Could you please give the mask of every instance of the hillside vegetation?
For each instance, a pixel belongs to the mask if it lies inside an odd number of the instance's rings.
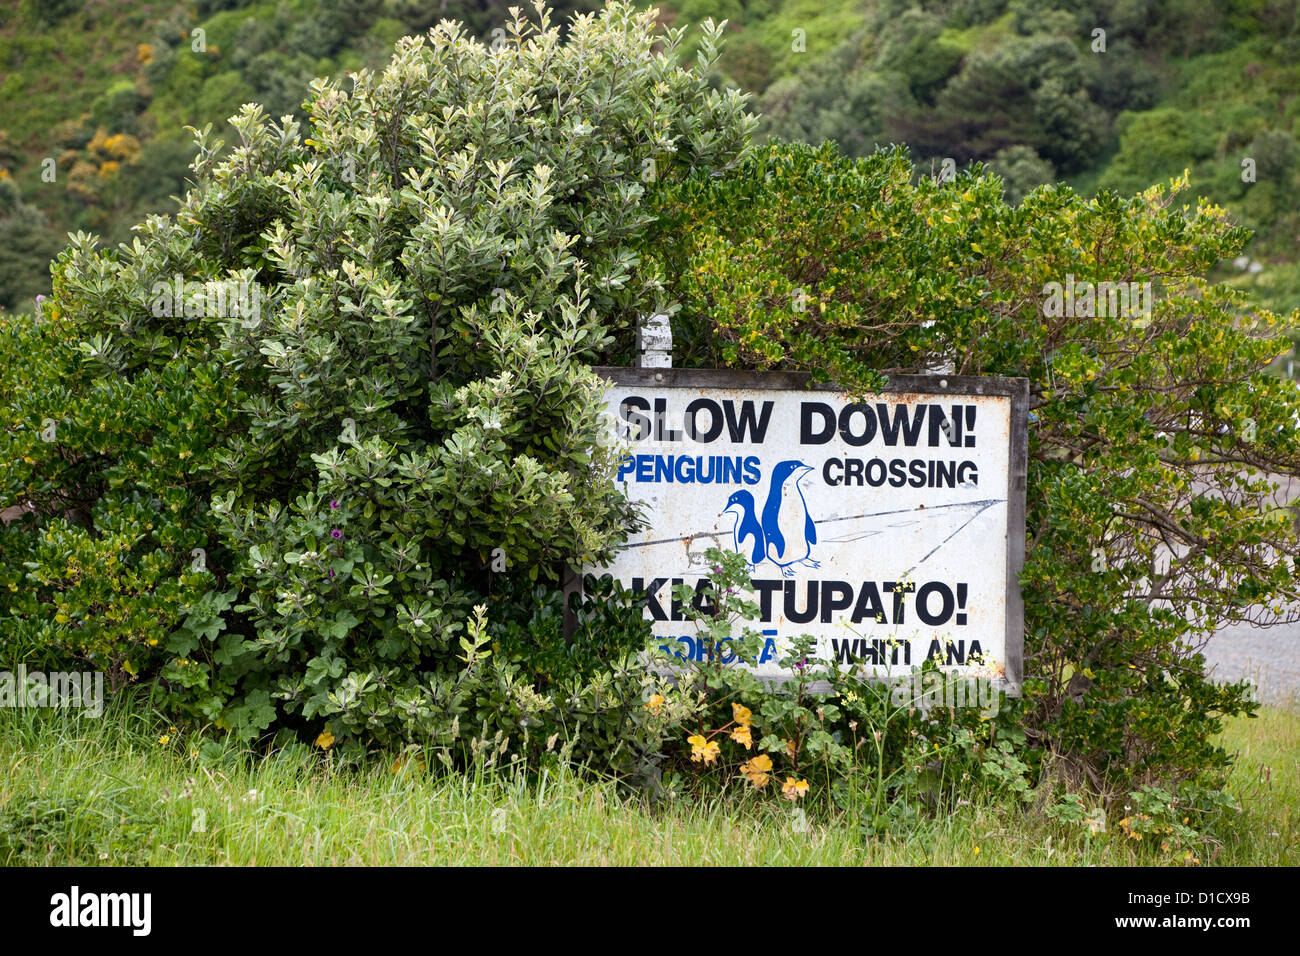
[[[1189,170],[1193,193],[1225,207],[1256,235],[1246,254],[1222,272],[1280,312],[1300,306],[1300,167],[1296,123],[1300,110],[1300,0],[825,0],[673,0],[659,5],[667,23],[730,20],[718,81],[753,92],[768,135],[815,143],[832,138],[849,154],[862,155],[885,143],[905,143],[925,170],[985,162],[1003,177],[1009,197],[1018,199],[1039,184],[1064,179],[1088,195],[1106,187],[1130,194]],[[308,79],[384,63],[396,38],[453,17],[488,39],[510,0],[198,0],[194,3],[24,0],[0,14],[0,88],[6,107],[0,126],[0,307],[17,309],[49,287],[47,264],[69,230],[87,229],[114,243],[129,240],[131,225],[151,212],[175,209],[171,197],[183,192],[193,146],[186,125],[228,131],[226,121],[244,102],[259,101],[271,116],[298,114]],[[597,7],[597,0],[561,0],[556,18]]]

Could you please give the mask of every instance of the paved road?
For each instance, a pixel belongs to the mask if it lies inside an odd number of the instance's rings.
[[[1239,625],[1221,629],[1207,644],[1205,652],[1211,675],[1226,680],[1249,679],[1256,684],[1260,701],[1265,703],[1300,706],[1300,622],[1261,627]],[[1300,479],[1273,476],[1279,487],[1274,499],[1276,504],[1300,504]]]
[[[1212,676],[1226,680],[1249,679],[1256,684],[1260,701],[1267,704],[1300,705],[1300,622],[1261,627],[1238,625],[1222,629],[1209,641],[1205,649],[1208,668]]]

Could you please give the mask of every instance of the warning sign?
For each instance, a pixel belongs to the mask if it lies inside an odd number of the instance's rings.
[[[702,593],[708,571],[703,554],[711,547],[737,551],[747,560],[765,642],[756,670],[761,675],[780,676],[776,662],[786,641],[803,633],[817,637],[817,656],[880,676],[905,673],[931,656],[953,673],[994,678],[1013,694],[1019,687],[1023,611],[1016,579],[1023,559],[1027,385],[1024,380],[957,376],[895,377],[884,392],[855,399],[840,391],[808,387],[805,375],[659,369],[599,369],[612,384],[605,396],[613,425],[626,450],[617,478],[630,499],[644,503],[650,526],[631,539],[607,570],[646,598],[646,612],[669,651],[698,660],[707,656],[672,589],[684,583]]]

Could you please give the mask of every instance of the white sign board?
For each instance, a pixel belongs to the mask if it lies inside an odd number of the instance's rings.
[[[752,623],[766,638],[755,673],[781,678],[777,661],[790,638],[806,633],[817,638],[817,657],[878,677],[903,674],[932,656],[951,673],[994,679],[1013,694],[1020,685],[1022,609],[1017,581],[1024,545],[1026,383],[1022,380],[961,377],[895,377],[886,391],[855,402],[839,390],[808,388],[806,376],[663,369],[599,369],[611,382],[606,402],[627,451],[617,478],[630,499],[645,503],[649,526],[630,539],[606,571],[646,598],[646,613],[668,650],[699,661],[708,655],[671,591],[675,584],[703,588],[709,570],[703,555],[712,546],[744,554],[762,619]]]

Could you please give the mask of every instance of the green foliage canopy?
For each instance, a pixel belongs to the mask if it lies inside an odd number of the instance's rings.
[[[775,145],[728,178],[694,178],[660,196],[662,219],[648,241],[647,254],[658,256],[682,306],[678,325],[689,364],[803,369],[863,392],[879,384],[881,373],[951,372],[1026,377],[1031,382],[1027,558],[1021,581],[1026,609],[1026,715],[1030,732],[1049,752],[1098,781],[1187,774],[1226,763],[1211,741],[1220,715],[1250,708],[1242,687],[1211,684],[1197,647],[1218,627],[1297,599],[1296,539],[1289,510],[1275,506],[1273,477],[1300,473],[1299,403],[1295,386],[1265,373],[1300,318],[1260,311],[1238,292],[1200,278],[1248,238],[1219,207],[1204,203],[1189,214],[1175,200],[1185,181],[1126,200],[1108,191],[1089,201],[1064,186],[1040,187],[1015,208],[1003,202],[1001,182],[978,168],[952,182],[920,177],[899,149],[852,161],[827,148]],[[1155,298],[1142,313],[1121,314],[1106,297],[1062,315],[1049,307],[1049,283],[1151,283]]]

